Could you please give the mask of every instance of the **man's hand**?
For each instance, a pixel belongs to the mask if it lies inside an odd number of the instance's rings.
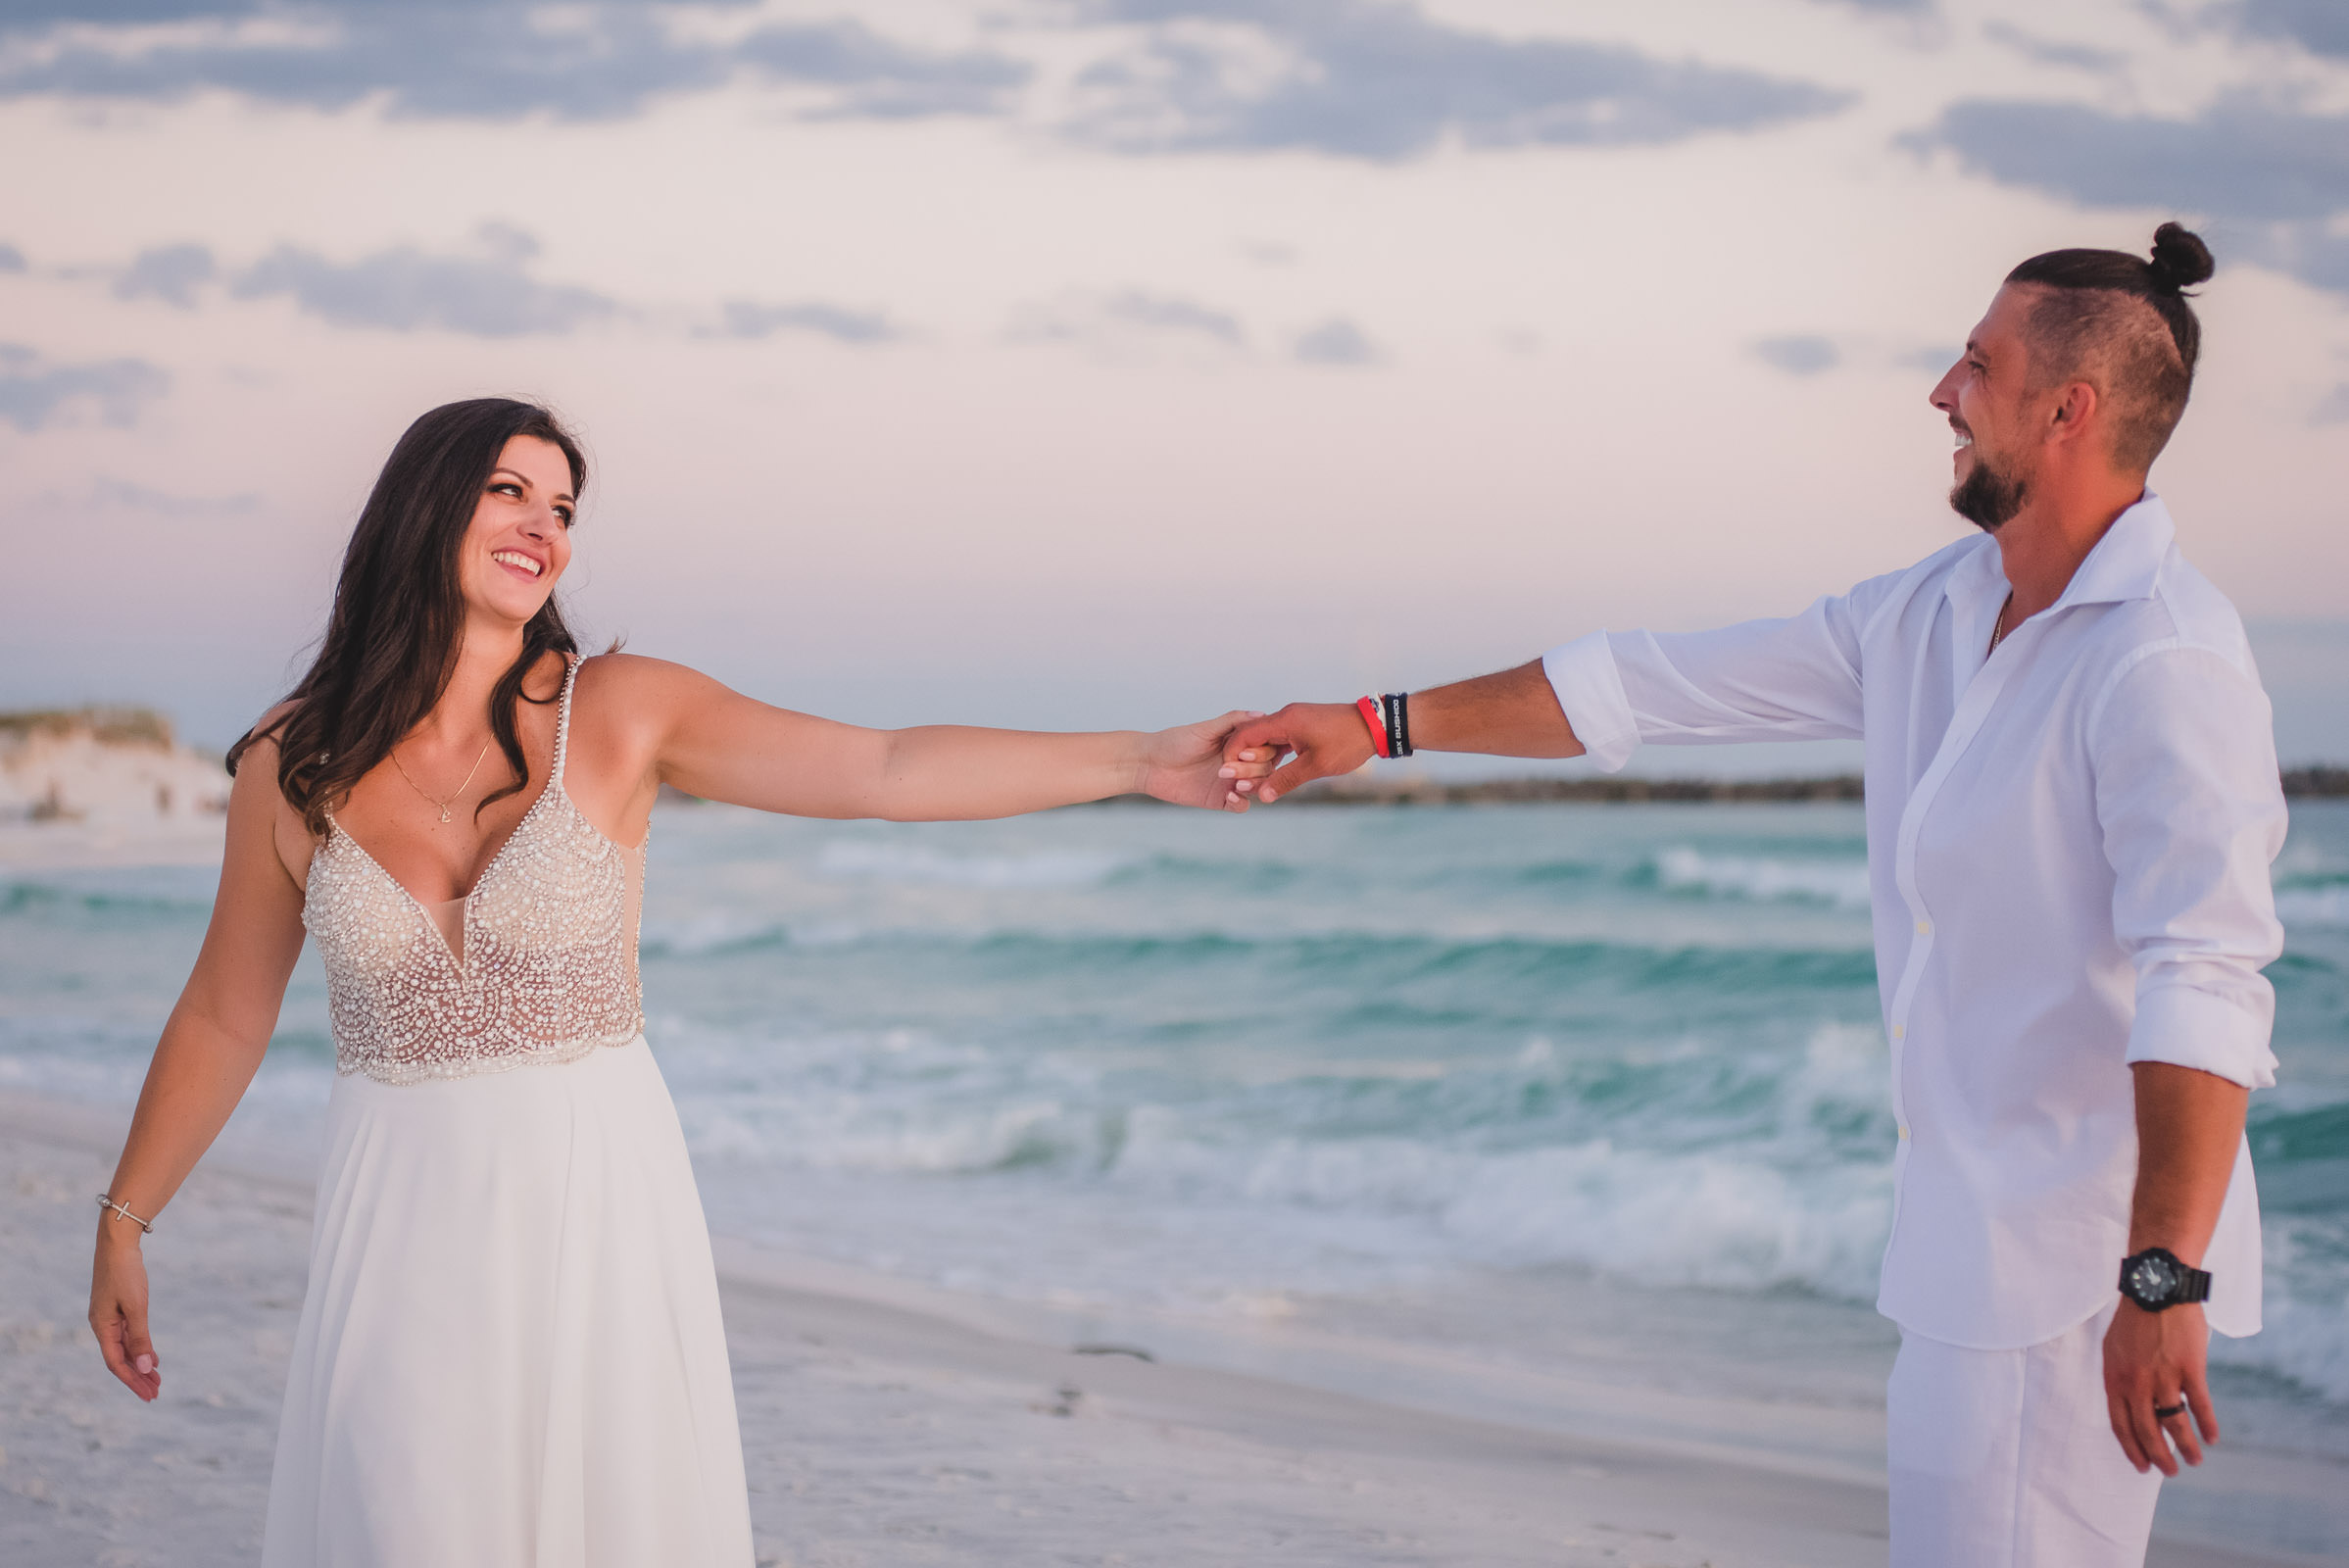
[[[1144,736],[1142,765],[1135,789],[1166,803],[1245,812],[1249,803],[1249,794],[1273,767],[1272,756],[1237,761],[1228,760],[1229,739],[1245,721],[1263,719],[1262,713],[1236,710],[1205,721]]]
[[[1352,771],[1376,754],[1368,726],[1360,710],[1351,704],[1292,704],[1276,712],[1239,725],[1224,741],[1225,773],[1239,793],[1253,790],[1255,799],[1267,804],[1312,780]],[[1294,760],[1263,777],[1285,756],[1293,756]]]
[[[1551,759],[1574,758],[1585,751],[1560,705],[1540,660],[1514,668],[1410,694],[1409,732],[1413,750]],[[1239,726],[1225,744],[1226,765],[1237,768],[1293,758],[1252,791],[1257,802],[1269,803],[1310,781],[1351,771],[1376,754],[1368,724],[1358,709],[1348,704],[1293,704],[1266,717]],[[1234,773],[1236,792],[1250,793],[1246,773]]]
[[[2201,1304],[2177,1304],[2151,1313],[2124,1298],[2104,1340],[2104,1369],[2111,1427],[2125,1453],[2141,1474],[2156,1466],[2170,1478],[2178,1474],[2178,1455],[2193,1466],[2202,1463],[2202,1445],[2219,1442],[2219,1427],[2205,1378],[2208,1331]],[[2178,1411],[2167,1417],[2157,1416],[2157,1409]]]

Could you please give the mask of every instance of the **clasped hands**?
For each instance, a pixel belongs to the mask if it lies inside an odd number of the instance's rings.
[[[1309,780],[1352,770],[1374,754],[1367,726],[1355,707],[1342,704],[1296,704],[1270,714],[1244,710],[1143,737],[1142,771],[1136,789],[1165,802],[1243,812],[1252,804],[1269,803]]]
[[[1251,804],[1271,802],[1313,779],[1353,770],[1374,754],[1367,726],[1355,707],[1340,704],[1297,704],[1270,714],[1245,710],[1141,737],[1140,774],[1131,787],[1168,803],[1244,812]]]
[[[1182,793],[1193,804],[1212,804],[1239,813],[1253,804],[1269,804],[1313,780],[1352,772],[1376,755],[1367,723],[1354,704],[1291,704],[1274,713],[1237,712],[1185,730],[1164,732],[1167,740],[1180,735],[1195,745],[1213,731],[1221,761],[1214,774],[1220,801],[1202,802]],[[1180,798],[1160,785],[1150,790],[1163,799]]]

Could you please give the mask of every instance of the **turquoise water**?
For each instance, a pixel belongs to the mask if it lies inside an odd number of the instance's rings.
[[[1505,1270],[1535,1280],[1596,1270],[1646,1286],[1868,1300],[1888,1216],[1891,1126],[1868,932],[1861,822],[1854,807],[1555,807],[1269,810],[1239,820],[1141,807],[1090,808],[1000,824],[804,823],[711,807],[665,808],[656,818],[643,948],[650,1034],[683,1113],[714,1225],[789,1247],[1015,1298],[1252,1314],[1298,1296],[1332,1297]],[[2269,1332],[2219,1353],[2319,1400],[2349,1403],[2349,808],[2301,802],[2276,877],[2290,948],[2275,966],[2282,1083],[2255,1099],[2252,1127],[2269,1225]],[[203,930],[209,870],[0,871],[0,1083],[125,1105]],[[332,1066],[318,971],[307,956],[236,1139],[301,1155]]]

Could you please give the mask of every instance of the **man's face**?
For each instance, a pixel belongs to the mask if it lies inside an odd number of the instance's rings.
[[[2029,415],[2034,401],[2029,394],[2029,358],[2024,328],[2033,290],[2010,285],[2001,288],[1984,317],[1971,332],[1964,354],[1933,390],[1931,404],[1945,414],[1956,436],[1950,504],[1959,514],[1986,530],[1995,531],[2020,511],[2037,467],[2038,451]]]

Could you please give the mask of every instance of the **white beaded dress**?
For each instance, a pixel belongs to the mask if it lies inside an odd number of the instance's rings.
[[[332,822],[308,870],[304,921],[324,961],[339,1071],[330,1099],[306,1297],[295,1341],[267,1516],[263,1568],[748,1568],[753,1554],[740,1441],[708,1231],[674,1107],[644,1040],[636,951],[644,853],[612,843],[584,818],[563,784],[575,661],[563,688],[549,782],[464,901],[461,954],[422,906]]]

